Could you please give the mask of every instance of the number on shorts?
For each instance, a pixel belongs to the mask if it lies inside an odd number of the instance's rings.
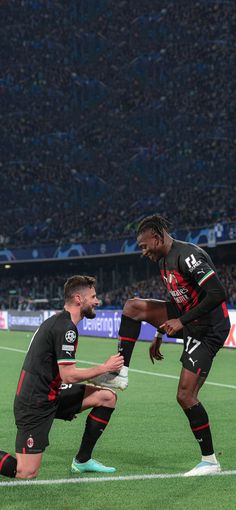
[[[186,347],[185,351],[189,353],[187,354],[191,354],[201,343],[200,341],[192,338],[193,337],[188,336],[187,339]],[[194,345],[189,349],[191,342],[191,340]]]

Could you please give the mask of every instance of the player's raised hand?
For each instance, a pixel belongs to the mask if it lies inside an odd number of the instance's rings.
[[[106,367],[107,372],[119,372],[123,366],[124,364],[124,358],[120,353],[116,353],[118,354],[111,356],[104,362],[104,366]]]
[[[165,357],[161,354],[160,349],[160,348],[162,341],[162,337],[155,337],[149,349],[149,355],[152,362],[154,365],[154,360],[161,360]]]

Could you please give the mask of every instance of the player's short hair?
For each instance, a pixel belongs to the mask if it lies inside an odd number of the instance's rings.
[[[80,292],[82,290],[86,288],[91,288],[96,286],[96,278],[91,276],[75,275],[67,279],[64,285],[64,298],[65,302],[71,300],[75,294],[76,292]]]
[[[164,231],[168,232],[169,224],[168,220],[161,216],[156,214],[145,217],[138,226],[137,231],[137,236],[138,236],[144,232],[144,231],[151,230],[155,233],[156,233],[163,238],[164,234]]]

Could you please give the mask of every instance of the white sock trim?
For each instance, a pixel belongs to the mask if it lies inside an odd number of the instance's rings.
[[[215,454],[213,453],[212,455],[204,456],[202,456],[202,461],[205,461],[213,463],[217,463],[217,460]]]
[[[129,367],[123,366],[121,370],[120,371],[119,375],[124,376],[122,377],[127,377],[128,375],[128,371]]]

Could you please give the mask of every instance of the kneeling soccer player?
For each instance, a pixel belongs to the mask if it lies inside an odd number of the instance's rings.
[[[48,436],[54,419],[71,420],[79,413],[87,409],[93,408],[88,415],[80,448],[72,463],[71,469],[73,473],[94,472],[113,473],[115,468],[105,466],[91,458],[92,452],[95,445],[109,421],[116,404],[116,394],[109,389],[97,388],[84,384],[76,384],[95,376],[101,375],[113,371],[119,371],[123,365],[123,357],[119,354],[112,356],[102,364],[88,369],[79,369],[75,367],[75,356],[78,340],[77,324],[83,317],[92,318],[96,316],[94,308],[99,304],[95,289],[95,281],[93,277],[76,275],[68,279],[64,287],[65,305],[63,311],[43,322],[33,337],[22,368],[16,392],[14,407],[15,419],[17,427],[16,446],[16,458],[4,451],[0,451],[0,474],[5,476],[30,479],[37,476],[41,464],[43,452],[49,443]]]

